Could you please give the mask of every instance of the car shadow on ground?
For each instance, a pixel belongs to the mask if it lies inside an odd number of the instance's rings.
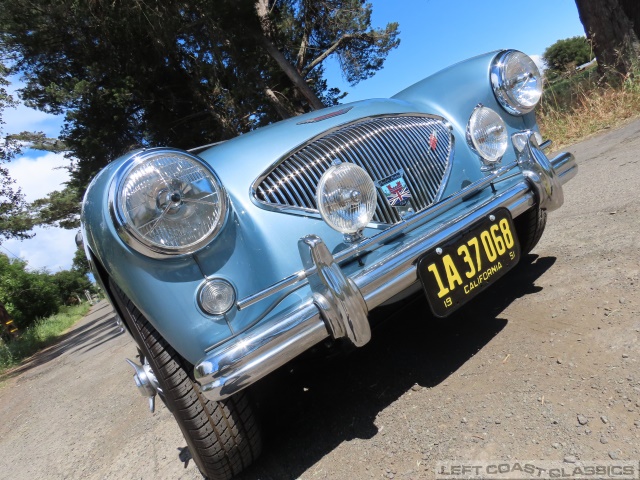
[[[42,366],[66,353],[90,350],[103,343],[121,334],[120,328],[115,323],[114,313],[109,304],[106,303],[90,313],[100,315],[83,325],[72,329],[57,339],[56,343],[38,352],[26,360],[19,366],[5,373],[1,379],[9,379],[25,373],[37,367]]]
[[[507,306],[520,297],[540,291],[534,282],[555,263],[555,258],[529,255],[522,258],[521,263],[488,290],[446,320],[435,320],[424,297],[419,297],[401,308],[393,307],[388,310],[389,319],[374,331],[372,340],[368,345],[347,355],[302,361],[287,365],[255,386],[253,393],[257,400],[263,429],[264,451],[258,462],[238,478],[244,479],[296,479],[345,440],[371,438],[379,432],[374,421],[379,413],[415,386],[430,388],[443,382],[496,336],[508,323],[498,316]]]

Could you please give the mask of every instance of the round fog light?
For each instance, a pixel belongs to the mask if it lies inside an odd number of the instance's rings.
[[[330,227],[344,234],[355,234],[364,228],[372,219],[376,208],[376,189],[373,181],[364,169],[354,164],[348,163],[342,163],[330,167],[322,176],[317,186],[316,195],[317,204],[322,217]]]
[[[234,287],[228,282],[222,279],[212,279],[204,282],[201,287],[198,297],[199,304],[204,311],[213,315],[222,315],[229,311],[235,303],[236,296]]]

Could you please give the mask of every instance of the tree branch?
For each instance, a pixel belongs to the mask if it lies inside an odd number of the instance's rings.
[[[297,58],[297,70],[302,71],[307,50],[309,35],[309,27],[308,14],[307,3],[303,0],[303,7],[304,11],[303,18],[303,32],[302,39],[298,53]]]
[[[327,49],[320,55],[313,60],[301,73],[302,76],[305,77],[318,65],[323,62],[326,58],[336,51],[343,43],[350,39],[355,38],[361,37],[361,35],[346,34],[342,36],[332,45]]]

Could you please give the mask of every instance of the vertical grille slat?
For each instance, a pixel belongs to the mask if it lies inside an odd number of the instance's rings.
[[[316,208],[315,201],[315,187],[318,181],[311,177],[303,161],[293,156],[289,159],[291,164],[292,164],[296,171],[300,172],[298,178],[302,184],[305,191],[305,197],[309,199],[305,205],[312,205],[312,207],[304,207],[307,208]]]
[[[287,181],[286,174],[282,172],[282,167],[280,166],[274,170],[274,175],[275,183],[277,191],[284,201],[284,204],[296,203],[296,199],[291,190],[292,190],[289,186]]]
[[[288,155],[258,179],[254,185],[254,194],[259,203],[276,208],[286,208],[288,212],[300,209],[317,212],[315,193],[320,178],[334,160],[353,163],[365,169],[374,181],[381,180],[403,169],[403,177],[412,194],[410,204],[417,213],[435,202],[443,188],[452,154],[453,136],[445,120],[439,117],[417,114],[404,115],[393,115],[367,118],[328,131]],[[391,207],[379,188],[377,194],[378,204],[373,222],[394,224],[402,220],[396,207]],[[433,134],[438,143],[432,149],[431,140]]]
[[[290,188],[291,191],[296,198],[297,204],[307,204],[311,202],[311,200],[307,194],[307,189],[300,183],[299,179],[300,177],[294,173],[296,169],[292,168],[291,162],[286,162],[281,164],[279,168],[282,168],[286,174],[292,181],[295,185],[296,188]]]
[[[426,183],[424,181],[424,176],[429,174],[426,170],[419,168],[419,163],[414,166],[407,160],[411,159],[416,160],[414,149],[405,155],[396,153],[394,157],[399,167],[406,172],[414,171],[416,175],[407,175],[405,179],[413,196],[411,203],[415,209],[415,205],[426,205],[430,204],[430,197],[424,195],[428,192]],[[385,142],[394,132],[390,129],[386,129],[383,135],[378,136],[376,141]],[[402,145],[401,140],[396,144]],[[387,151],[395,152],[391,148]]]
[[[428,168],[420,163],[419,153],[414,149],[410,149],[407,145],[403,144],[402,139],[398,137],[396,132],[390,131],[391,140],[394,140],[393,144],[398,146],[401,150],[399,154],[400,158],[406,159],[406,163],[405,170],[416,172],[416,177],[420,185],[421,201],[426,204],[435,194],[432,189],[432,183],[430,183]]]
[[[402,123],[405,128],[404,131],[409,139],[411,139],[410,145],[413,147],[413,151],[419,154],[419,149],[415,147],[424,143],[429,144],[429,136],[425,137],[418,135],[423,132],[413,130],[410,122],[402,122]],[[428,175],[427,174],[425,179],[428,186],[427,192],[430,197],[435,195],[439,187],[439,182],[434,178]],[[438,165],[433,160],[432,155],[427,155],[423,164],[421,164],[418,168],[422,167],[423,171],[427,172],[433,170],[433,169],[438,170]]]

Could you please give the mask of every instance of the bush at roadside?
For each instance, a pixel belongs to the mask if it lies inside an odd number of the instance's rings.
[[[84,304],[73,306],[63,306],[58,313],[46,318],[39,319],[30,326],[15,339],[6,342],[0,339],[0,375],[8,368],[16,365],[39,350],[54,343],[57,337],[83,317],[88,311],[90,307],[89,302],[82,303]]]

